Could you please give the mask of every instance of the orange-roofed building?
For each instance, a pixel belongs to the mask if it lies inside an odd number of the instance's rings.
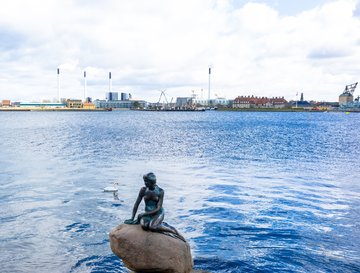
[[[10,107],[11,105],[11,101],[9,100],[2,100],[1,105],[3,107]]]
[[[279,97],[268,99],[270,98],[264,97],[244,96],[239,96],[234,100],[233,104],[233,108],[282,108],[286,107],[287,102],[283,97],[281,98],[277,98]]]

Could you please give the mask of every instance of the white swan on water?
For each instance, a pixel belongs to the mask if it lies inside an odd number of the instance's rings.
[[[104,188],[104,192],[117,192],[118,190],[119,183],[118,182],[114,182],[112,186],[109,186]]]
[[[118,195],[118,188],[119,184],[118,182],[114,182],[112,186],[109,186],[104,188],[104,192],[112,192],[114,197],[114,200],[119,200]]]

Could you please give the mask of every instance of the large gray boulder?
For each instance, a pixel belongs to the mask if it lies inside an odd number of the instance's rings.
[[[179,239],[160,233],[143,230],[140,225],[131,225],[121,224],[112,230],[109,235],[111,249],[124,263],[126,267],[133,271],[138,272],[186,273],[188,273],[192,270],[193,262],[189,244]]]

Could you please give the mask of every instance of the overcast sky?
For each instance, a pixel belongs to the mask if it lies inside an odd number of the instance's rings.
[[[14,101],[35,101],[57,98],[57,67],[60,67],[61,97],[82,99],[84,95],[83,70],[87,70],[87,88],[89,97],[102,99],[109,89],[108,72],[112,72],[112,91],[131,93],[134,98],[157,101],[160,96],[160,90],[166,89],[166,97],[190,96],[192,92],[207,98],[209,76],[207,67],[212,66],[211,83],[211,97],[219,96],[232,99],[240,95],[249,95],[273,97],[282,95],[288,100],[296,99],[296,93],[303,93],[306,100],[336,101],[346,85],[360,80],[360,0],[265,0],[261,1],[223,0],[69,0],[0,0],[0,99],[10,99]],[[355,96],[359,95],[360,91],[356,89]]]

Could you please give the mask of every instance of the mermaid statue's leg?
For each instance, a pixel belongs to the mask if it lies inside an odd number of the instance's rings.
[[[166,226],[161,224],[164,218],[164,213],[160,213],[160,214],[155,216],[150,222],[148,226],[149,230],[162,233],[165,232],[173,234],[178,238],[185,242],[186,242],[185,238],[173,227],[167,224],[166,225]]]
[[[144,231],[145,230],[150,230],[150,223],[151,223],[150,219],[147,218],[149,217],[142,217],[140,220],[140,224]]]

